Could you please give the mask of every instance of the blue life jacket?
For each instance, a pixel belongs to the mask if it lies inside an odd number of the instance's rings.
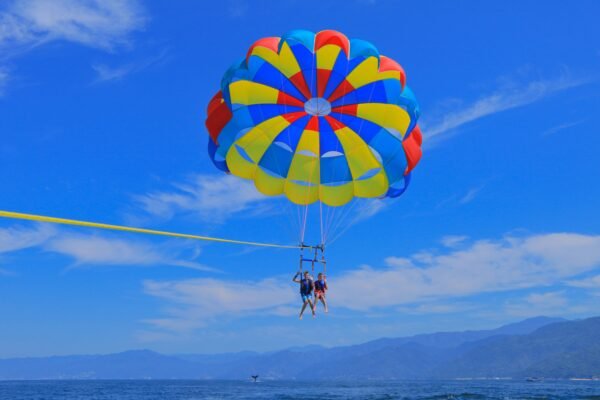
[[[303,278],[300,282],[300,293],[303,295],[308,295],[312,293],[313,287],[313,283],[311,279],[307,279]]]
[[[316,291],[325,292],[325,288],[326,284],[324,280],[316,280],[314,283]]]

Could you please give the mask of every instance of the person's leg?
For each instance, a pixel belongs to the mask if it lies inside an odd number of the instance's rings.
[[[315,316],[316,307],[316,303],[315,301],[314,306],[312,302],[309,297],[307,300],[311,307],[311,309],[313,317]]]
[[[315,309],[318,304],[319,300],[320,301],[322,302],[326,310],[326,305],[324,301],[324,295],[321,293],[319,293],[315,298]]]
[[[301,310],[299,317],[301,320],[303,315],[303,314],[307,305],[307,300],[304,300]]]
[[[325,296],[323,294],[320,298],[320,299],[323,304],[325,313],[328,313],[328,308]]]

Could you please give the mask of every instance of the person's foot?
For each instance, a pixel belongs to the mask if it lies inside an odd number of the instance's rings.
[[[314,312],[312,315],[313,318],[316,318],[316,314]]]
[[[302,321],[303,316],[301,313],[299,316],[300,321],[301,319]]]
[[[328,309],[327,308],[324,310],[326,314],[327,312],[328,314]]]

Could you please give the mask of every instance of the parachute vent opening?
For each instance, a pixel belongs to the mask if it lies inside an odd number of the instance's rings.
[[[329,101],[323,98],[317,97],[312,98],[305,102],[304,107],[306,113],[313,116],[325,116],[331,114],[331,105]]]

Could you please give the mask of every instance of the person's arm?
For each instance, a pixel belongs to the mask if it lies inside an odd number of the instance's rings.
[[[299,272],[295,274],[292,280],[292,281],[296,283],[301,283],[299,279],[295,279],[300,275],[300,272]]]
[[[327,281],[324,281],[324,290],[328,290],[328,288]]]

